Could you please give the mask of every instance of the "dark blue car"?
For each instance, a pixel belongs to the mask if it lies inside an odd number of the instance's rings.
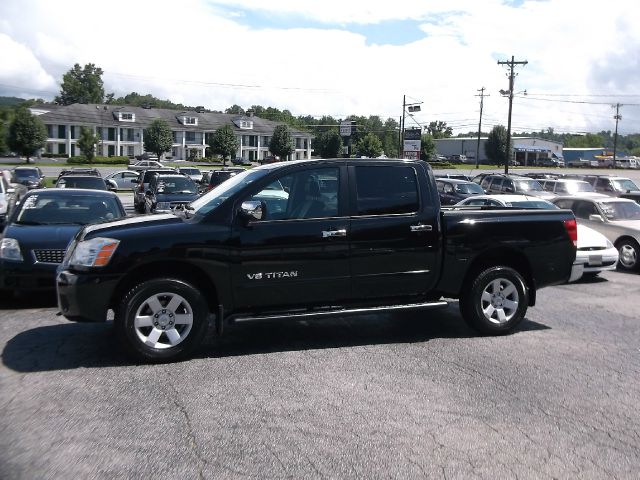
[[[149,186],[149,190],[145,193],[145,213],[165,212],[169,212],[176,209],[181,209],[198,197],[198,185],[190,178],[186,176],[178,174],[170,174],[158,173],[151,178]]]
[[[57,266],[61,263],[68,244],[83,225],[121,218],[126,215],[120,199],[112,192],[81,189],[63,189],[43,189],[30,191],[15,208],[0,239],[0,291],[18,293],[26,291],[49,290],[55,289],[55,274]]]

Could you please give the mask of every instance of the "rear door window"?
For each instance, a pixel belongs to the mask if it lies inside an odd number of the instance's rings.
[[[382,166],[355,166],[356,182],[356,215],[381,215],[413,213],[419,211],[419,202],[417,176],[414,168],[410,166]]]

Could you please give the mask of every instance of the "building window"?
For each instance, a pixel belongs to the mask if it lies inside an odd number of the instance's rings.
[[[47,130],[47,134],[48,138],[54,138],[54,130],[53,125],[46,125]]]
[[[72,125],[72,126],[68,127],[70,128],[70,138],[72,139],[76,139],[76,127]]]
[[[66,154],[66,144],[62,143],[59,143],[58,146],[58,154]]]
[[[196,132],[185,132],[185,141],[189,143],[195,143],[196,139]]]
[[[132,157],[134,156],[134,147],[132,146],[128,146],[127,149],[127,156]]]
[[[183,117],[183,123],[186,125],[197,125],[197,118],[195,117]]]
[[[114,131],[117,129],[113,128],[108,128],[107,139],[109,141],[115,141],[116,132]]]
[[[66,126],[64,125],[58,125],[58,137],[56,138],[62,139],[66,138]],[[66,152],[61,152],[64,153]]]
[[[135,120],[135,114],[128,112],[120,112],[119,115],[119,120],[122,121],[134,122]]]

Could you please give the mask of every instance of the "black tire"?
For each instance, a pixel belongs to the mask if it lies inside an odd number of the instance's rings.
[[[483,334],[494,335],[506,334],[514,329],[517,324],[521,322],[527,311],[529,300],[528,290],[522,276],[514,269],[504,266],[498,266],[489,268],[479,273],[463,290],[459,303],[462,316],[471,327]]]
[[[137,360],[149,363],[169,362],[185,357],[200,345],[206,333],[208,322],[208,308],[199,291],[187,282],[179,279],[154,279],[140,283],[132,288],[122,301],[115,315],[115,326],[117,333],[127,352]],[[136,323],[136,315],[139,315],[140,321]]]
[[[616,247],[619,252],[619,260],[616,267],[620,270],[633,272],[640,270],[640,246],[634,239],[626,238],[616,242]]]

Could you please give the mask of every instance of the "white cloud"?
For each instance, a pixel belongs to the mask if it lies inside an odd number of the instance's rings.
[[[13,40],[5,34],[0,33],[0,52],[2,52],[0,60],[0,84],[9,92],[11,96],[33,96],[33,94],[29,95],[29,92],[35,92],[39,94],[43,97],[51,92],[55,92],[57,88],[54,78],[46,72],[29,48]]]
[[[474,131],[479,112],[478,88],[487,87],[483,125],[506,124],[507,102],[497,91],[508,87],[505,68],[497,65],[497,59],[528,60],[528,65],[517,68],[516,91],[527,89],[531,96],[514,100],[513,127],[536,130],[550,126],[562,131],[613,129],[610,106],[537,101],[536,94],[640,94],[637,52],[640,41],[640,31],[631,24],[638,11],[633,0],[614,0],[604,9],[601,2],[557,0],[527,1],[516,7],[498,0],[483,1],[457,0],[445,2],[417,1],[369,2],[271,0],[267,2],[244,0],[129,1],[114,0],[110,2],[6,0],[0,4],[0,34],[8,49],[0,48],[2,58],[12,51],[12,64],[3,61],[0,70],[1,83],[57,91],[55,83],[75,63],[94,63],[104,70],[105,89],[120,95],[135,91],[188,104],[223,109],[235,103],[247,107],[253,104],[286,108],[297,114],[344,116],[350,114],[400,117],[403,94],[424,104],[417,121],[445,120],[460,131]],[[405,45],[372,45],[363,35],[349,32],[349,26],[369,24],[419,18],[424,37]],[[251,28],[244,17],[252,9],[278,18],[277,25],[286,25],[287,19],[306,19],[325,28],[303,28],[295,23],[283,28]],[[627,106],[620,131],[635,131],[640,108]],[[610,101],[599,97],[582,97],[588,101]],[[640,96],[626,102],[640,104]],[[28,64],[31,74],[20,74]]]

